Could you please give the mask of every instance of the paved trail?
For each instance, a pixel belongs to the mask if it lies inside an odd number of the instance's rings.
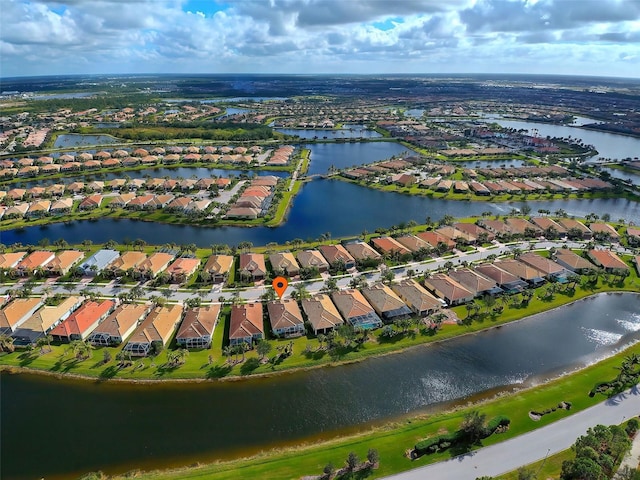
[[[578,437],[586,433],[587,429],[598,424],[608,425],[619,424],[632,417],[640,415],[640,388],[637,386],[632,389],[594,406],[549,425],[528,433],[494,445],[445,461],[407,471],[387,478],[399,480],[471,480],[483,476],[497,476],[557,453],[570,447]]]

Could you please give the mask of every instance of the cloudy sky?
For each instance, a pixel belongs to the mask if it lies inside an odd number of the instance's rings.
[[[640,77],[640,0],[227,0],[0,0],[0,77],[74,73],[536,73],[575,74]]]

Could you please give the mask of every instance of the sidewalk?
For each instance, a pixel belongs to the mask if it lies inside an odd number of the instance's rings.
[[[626,466],[633,470],[637,469],[640,462],[640,433],[637,433],[632,443],[631,449],[623,459],[618,470],[614,476],[613,475],[613,480],[621,480],[621,476],[620,473],[623,469]]]

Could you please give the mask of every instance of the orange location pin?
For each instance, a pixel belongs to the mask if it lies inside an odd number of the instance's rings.
[[[281,276],[278,276],[273,280],[272,285],[273,288],[281,299],[286,290],[287,289],[288,283],[287,279]]]

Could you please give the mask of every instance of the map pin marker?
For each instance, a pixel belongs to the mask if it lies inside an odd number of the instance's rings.
[[[273,288],[278,295],[280,299],[281,299],[288,286],[288,282],[287,279],[281,276],[278,276],[273,280],[272,285]]]

